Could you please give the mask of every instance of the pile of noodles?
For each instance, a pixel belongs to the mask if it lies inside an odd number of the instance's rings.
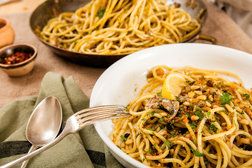
[[[178,43],[183,41],[195,35],[200,30],[200,25],[196,20],[192,19],[190,15],[182,9],[173,5],[167,6],[165,0],[92,0],[91,2],[75,11],[74,13],[62,13],[57,17],[50,20],[40,33],[41,38],[46,42],[52,45],[71,51],[89,54],[100,54],[104,55],[121,54],[127,54],[146,48],[163,44]]]
[[[244,168],[252,167],[252,123],[251,119],[252,115],[252,91],[243,87],[240,77],[229,72],[198,69],[190,67],[172,68],[165,66],[157,66],[149,71],[147,78],[148,82],[137,97],[128,106],[128,111],[132,116],[128,118],[124,118],[113,120],[114,126],[114,130],[111,136],[111,140],[123,151],[130,156],[146,165],[153,167],[179,167],[224,168],[228,167],[233,168]],[[170,74],[176,74],[184,78],[185,82],[181,89],[181,93],[174,100],[170,100],[162,96],[161,91],[165,78]],[[219,74],[231,76],[237,79],[238,82],[231,81],[219,76]]]

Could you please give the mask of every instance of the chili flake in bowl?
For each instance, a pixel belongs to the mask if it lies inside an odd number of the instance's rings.
[[[27,53],[18,51],[16,52],[15,52],[2,58],[0,58],[0,62],[7,65],[16,64],[24,61],[28,59],[32,56],[32,53]]]
[[[16,77],[18,76],[22,76],[30,72],[33,68],[35,63],[35,59],[37,55],[37,49],[33,46],[29,44],[12,44],[14,45],[10,45],[1,49],[0,50],[0,68],[10,76]]]

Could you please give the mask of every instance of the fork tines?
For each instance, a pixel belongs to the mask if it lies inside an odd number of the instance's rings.
[[[125,107],[120,105],[104,105],[102,106],[98,106],[85,109],[76,113],[75,116],[77,120],[80,125],[87,124],[92,124],[95,122],[103,120],[108,120],[116,118],[128,117],[130,116]]]

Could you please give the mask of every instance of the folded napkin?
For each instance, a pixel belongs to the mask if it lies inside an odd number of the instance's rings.
[[[210,1],[215,2],[217,6],[227,13],[241,28],[244,32],[252,38],[252,0],[207,0]]]
[[[72,77],[65,79],[60,75],[49,72],[43,78],[40,91],[38,96],[34,96],[15,101],[2,107],[0,110],[0,165],[2,165],[20,157],[27,153],[31,145],[25,138],[25,131],[27,123],[31,113],[38,103],[46,97],[49,96],[55,96],[60,100],[63,112],[63,122],[65,122],[69,116],[80,110],[88,107],[89,103],[88,98],[76,84]],[[93,126],[87,126],[77,133],[69,135],[53,147],[41,153],[30,160],[27,167],[44,168],[62,168],[66,167],[77,168],[83,167],[88,168],[96,168],[107,167],[111,168],[116,167],[122,167],[113,157],[108,151],[104,144],[96,132]],[[20,164],[15,167],[20,167]]]

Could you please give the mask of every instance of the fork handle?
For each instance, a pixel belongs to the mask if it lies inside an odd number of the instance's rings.
[[[0,168],[9,168],[28,159],[29,159],[46,150],[53,146],[59,142],[66,136],[71,133],[68,130],[64,129],[63,129],[62,133],[54,140],[42,147],[20,158],[6,164],[2,166],[0,166]]]

